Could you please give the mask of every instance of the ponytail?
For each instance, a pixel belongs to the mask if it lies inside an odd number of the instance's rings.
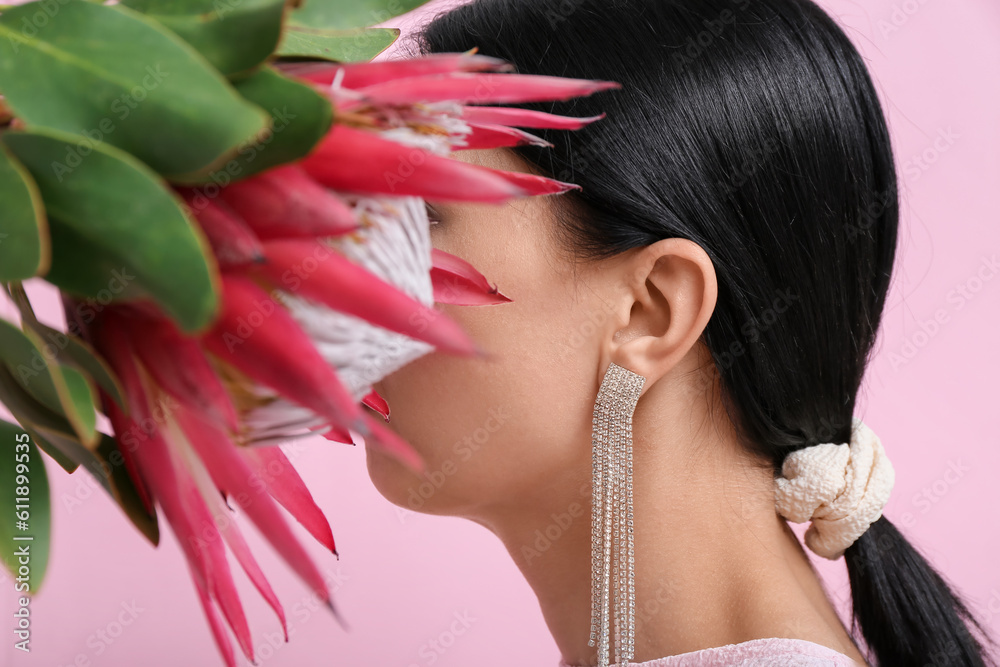
[[[869,648],[868,660],[879,667],[996,667],[996,663],[987,655],[984,645],[969,629],[974,628],[990,647],[996,648],[996,643],[985,631],[953,589],[886,517],[882,516],[844,553],[853,599],[852,626],[861,632]]]

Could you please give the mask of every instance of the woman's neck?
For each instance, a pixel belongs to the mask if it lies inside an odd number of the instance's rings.
[[[663,429],[638,427],[654,421],[643,419],[639,409],[635,415],[634,474],[635,626],[634,663],[764,637],[802,638],[825,645],[864,663],[824,592],[797,538],[774,508],[773,474],[766,466],[754,465],[735,441],[735,436],[723,438],[709,428]],[[581,457],[580,474],[556,481],[533,497],[517,501],[486,518],[476,519],[499,536],[538,598],[544,617],[564,660],[571,665],[596,664],[596,648],[589,647],[591,594],[590,449]],[[670,423],[661,412],[658,423]]]

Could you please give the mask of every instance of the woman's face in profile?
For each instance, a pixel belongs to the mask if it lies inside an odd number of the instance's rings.
[[[374,447],[367,448],[367,466],[375,487],[391,502],[414,511],[465,516],[473,520],[559,494],[590,495],[590,432],[598,357],[597,332],[606,319],[596,264],[575,266],[557,244],[553,207],[559,195],[526,197],[500,205],[460,202],[433,205],[442,221],[431,226],[432,245],[469,262],[513,302],[495,305],[469,306],[442,304],[436,306],[459,323],[490,355],[484,358],[466,358],[433,351],[374,385],[391,406],[390,428],[410,442],[426,461],[427,473],[420,477]],[[521,160],[507,149],[457,151],[453,158],[497,169],[528,171]]]

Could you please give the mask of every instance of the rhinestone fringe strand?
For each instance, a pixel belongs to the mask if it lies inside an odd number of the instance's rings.
[[[634,577],[632,467],[632,416],[646,378],[612,362],[605,374],[594,407],[592,439],[593,477],[592,527],[592,607],[589,646],[598,646],[598,667],[607,667],[610,629],[609,608],[612,587],[614,591],[615,664],[627,665],[634,656],[634,612],[635,608]]]

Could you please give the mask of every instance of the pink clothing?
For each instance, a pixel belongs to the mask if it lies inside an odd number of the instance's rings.
[[[782,638],[762,638],[739,643],[693,651],[640,663],[628,663],[630,667],[859,667],[859,663],[832,649],[807,640]],[[579,667],[560,660],[558,667]]]

